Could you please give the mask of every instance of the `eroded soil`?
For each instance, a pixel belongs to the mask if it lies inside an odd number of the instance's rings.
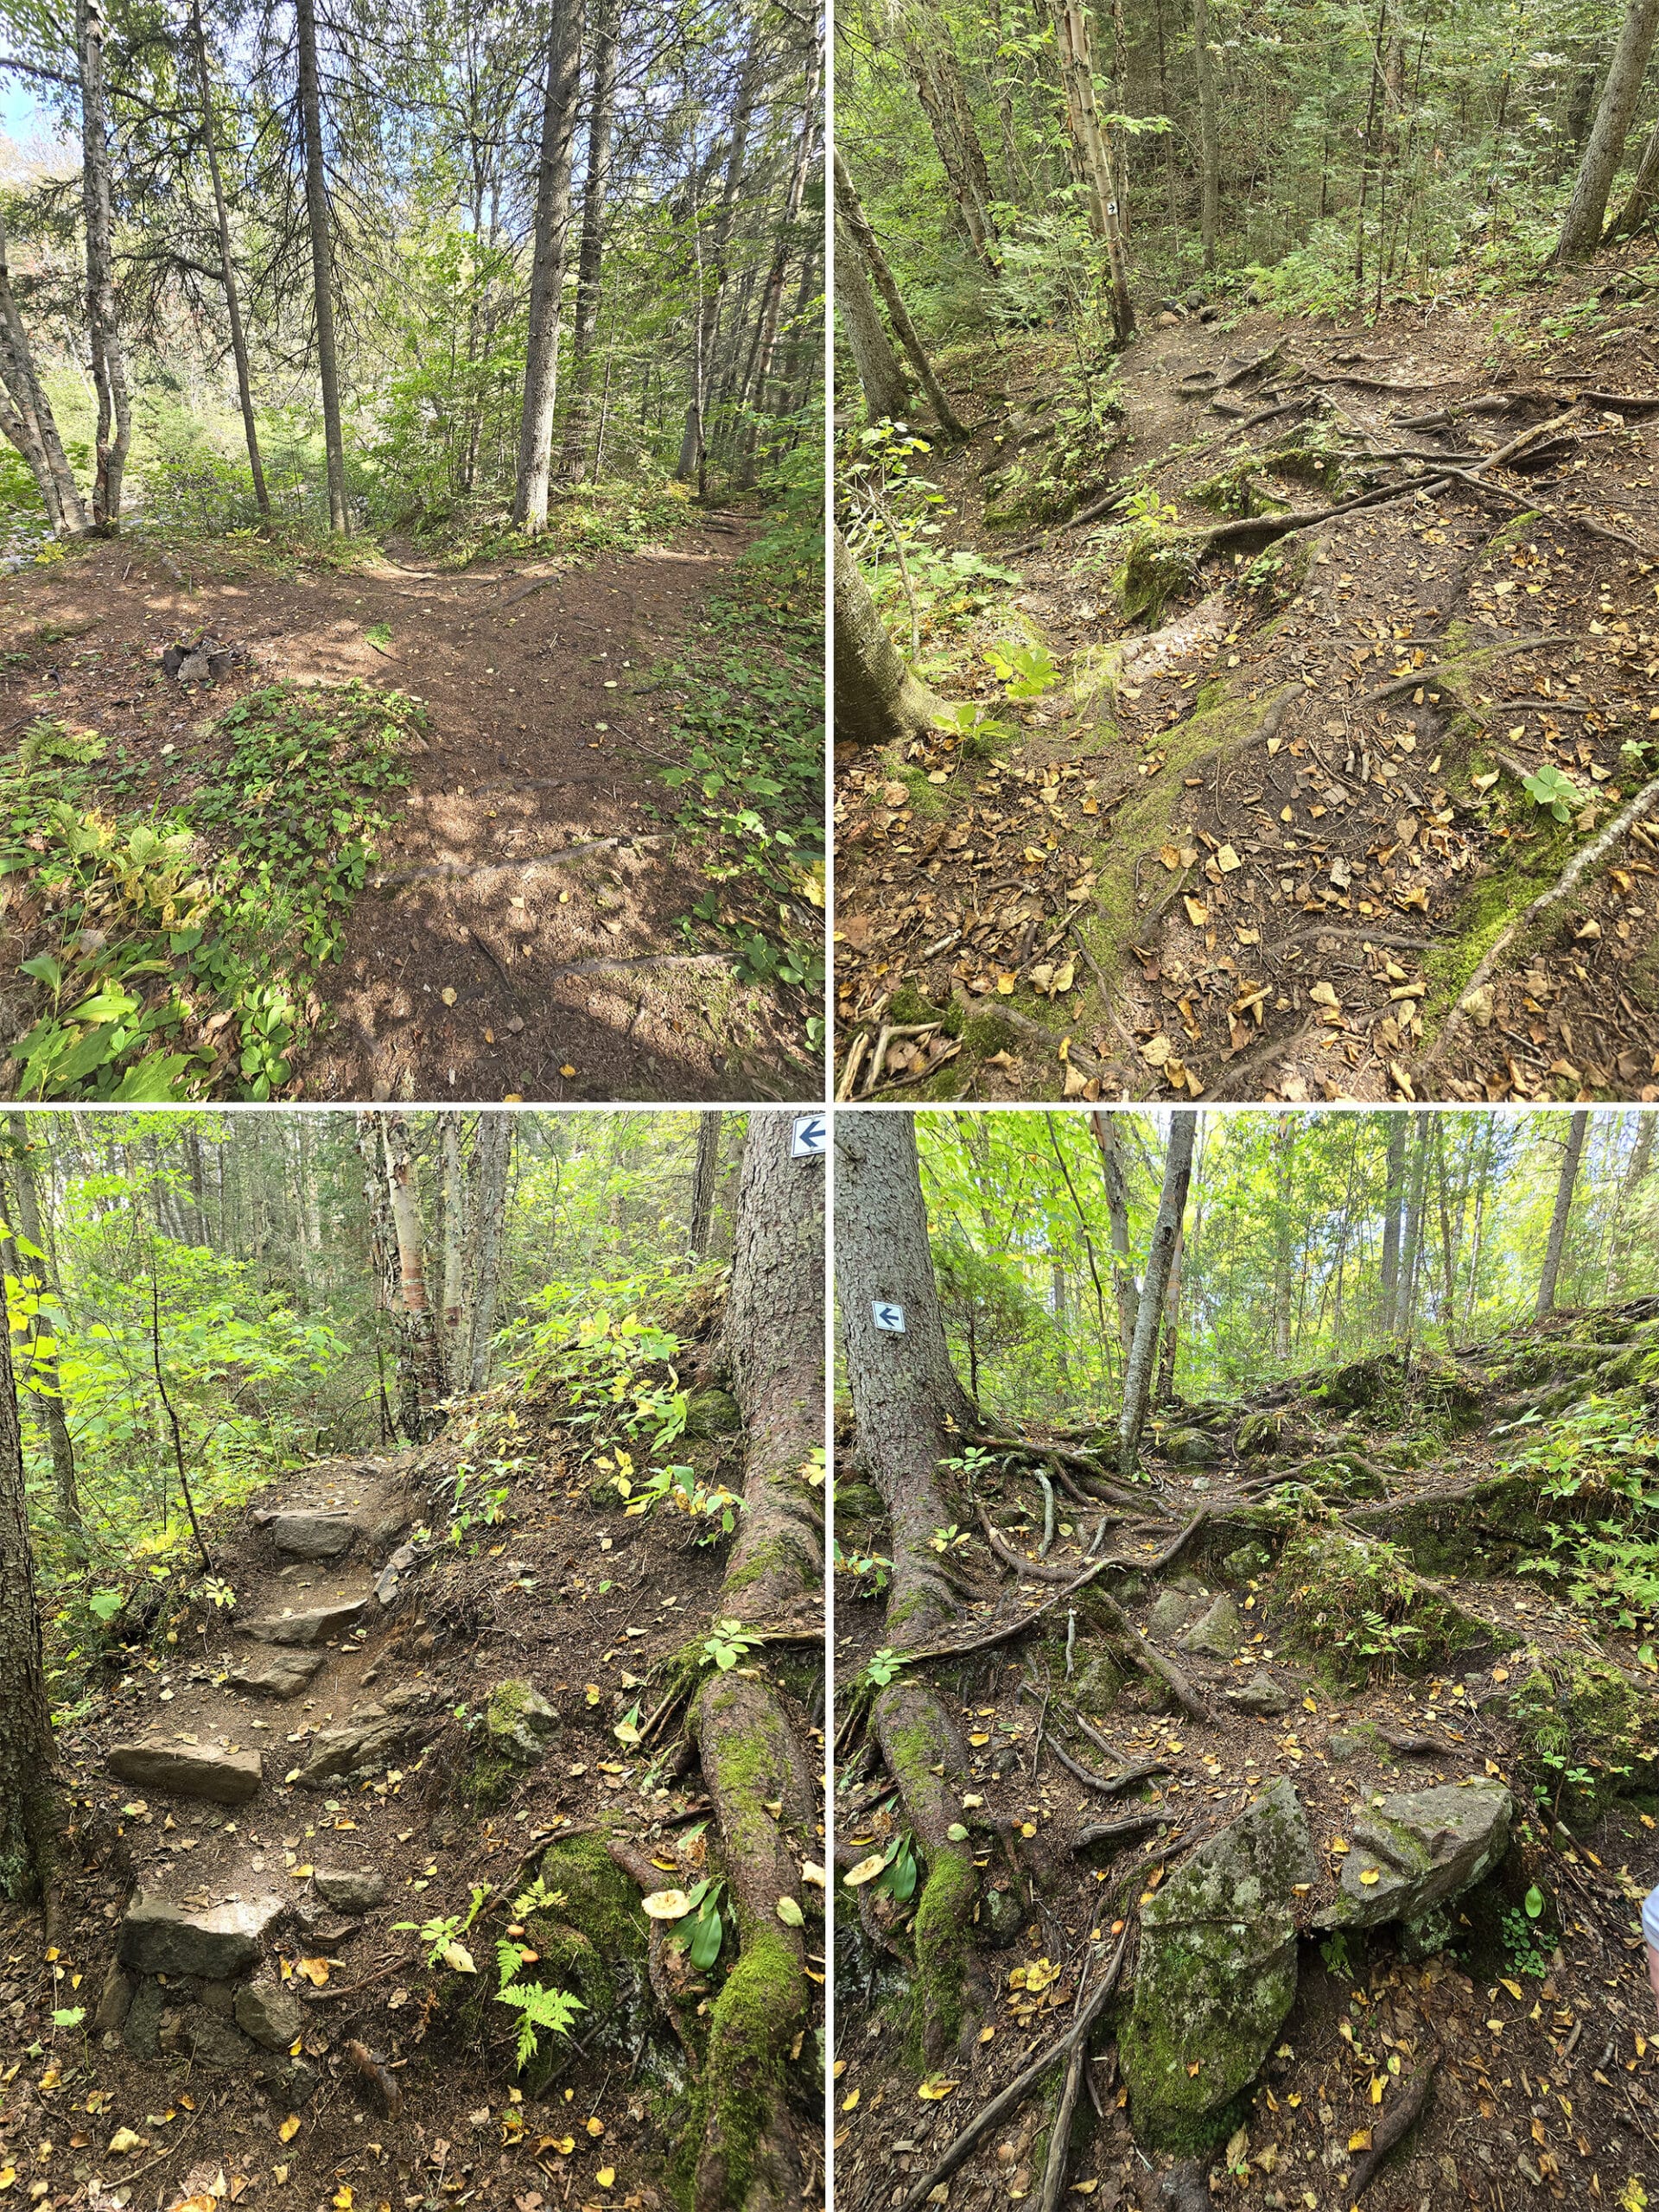
[[[836,2193],[851,2212],[902,2203],[974,2114],[1057,2039],[1128,1921],[1132,1932],[1123,1980],[1092,2043],[1061,2201],[1157,2211],[1232,2201],[1275,2212],[1345,2209],[1370,2140],[1427,2066],[1433,2081],[1426,2111],[1364,2191],[1366,2212],[1634,2203],[1659,2180],[1659,2047],[1637,1913],[1656,1878],[1654,1699],[1636,1633],[1559,1599],[1548,1580],[1519,1571],[1534,1542],[1526,1495],[1498,1477],[1513,1446],[1491,1431],[1527,1402],[1573,1400],[1592,1363],[1656,1339],[1652,1300],[1612,1313],[1560,1317],[1422,1365],[1367,1407],[1345,1411],[1329,1370],[1236,1403],[1163,1408],[1143,1520],[1078,1500],[1093,1484],[1079,1465],[1006,1455],[978,1497],[1014,1558],[1078,1574],[1103,1551],[1128,1563],[1107,1586],[1217,1717],[1199,1724],[1106,1637],[1085,1587],[1014,1573],[992,1555],[969,1500],[951,1562],[964,1602],[944,1643],[970,1645],[1046,1605],[1040,1622],[929,1671],[960,1726],[961,1790],[981,1882],[963,2035],[924,2085],[912,2014],[909,1906],[837,1890]],[[1230,2143],[1192,2164],[1135,2145],[1115,2044],[1135,1970],[1135,1912],[1187,1853],[1281,1777],[1299,1793],[1319,1866],[1301,1904],[1298,1997]],[[1515,1845],[1497,1871],[1458,1899],[1451,1946],[1414,1963],[1389,1926],[1324,1944],[1306,1923],[1334,1897],[1357,1813],[1381,1796],[1470,1780],[1502,1780],[1516,1796]],[[1305,1508],[1399,1543],[1432,1592],[1470,1616],[1472,1641],[1349,1670],[1302,1634],[1327,1592],[1290,1586],[1271,1564],[1298,1524],[1289,1469],[1317,1491]],[[887,1636],[880,1599],[843,1596],[837,1615],[838,1865],[845,1871],[894,1840],[904,1816],[856,1719],[860,1677]],[[1539,1758],[1537,1726],[1510,1705],[1542,1662],[1560,1678],[1605,1661],[1623,1681],[1644,1747],[1623,1781],[1611,1734],[1589,1733],[1581,1797]],[[934,2200],[966,2212],[1039,2201],[1062,2064],[984,2135]],[[861,1516],[874,1496],[848,1473],[842,1551],[882,1552],[886,1526]],[[1194,1651],[1184,1639],[1219,1598],[1236,1607],[1241,1631],[1231,1657]],[[1276,1457],[1239,1452],[1240,1421],[1250,1411],[1276,1418]],[[1098,1777],[1151,1760],[1150,1779],[1109,1791],[1084,1785],[1058,1752]],[[1174,1439],[1201,1423],[1213,1440],[1206,1465],[1176,1465]],[[1058,1484],[1058,1528],[1045,1560],[1037,1466]],[[1143,1832],[1078,1845],[1080,1829],[1144,1815]],[[1282,1709],[1257,1714],[1232,1701],[1269,1684]],[[1136,1570],[1186,1529],[1185,1541],[1156,1573]],[[1087,1453],[1098,1435],[1071,1428],[1065,1446]],[[1533,1885],[1547,1903],[1535,1923],[1525,1906]]]
[[[1122,364],[1122,440],[1105,473],[1106,493],[1145,489],[1186,529],[1233,527],[1154,613],[1130,622],[1111,583],[1123,546],[1109,525],[989,527],[983,478],[1016,451],[1042,458],[1032,429],[1071,354],[1058,336],[963,352],[950,366],[974,439],[925,461],[952,509],[942,542],[1013,566],[1020,582],[927,639],[923,666],[944,698],[976,700],[1020,734],[973,754],[950,735],[876,761],[843,747],[838,766],[837,1008],[843,1095],[1334,1099],[1659,1096],[1659,832],[1651,785],[1659,760],[1659,391],[1655,391],[1653,275],[1604,260],[1545,303],[1392,308],[1375,327],[1344,327],[1259,313],[1147,327]],[[1278,537],[1193,500],[1193,488],[1254,454],[1255,493],[1298,514],[1375,491],[1380,502]],[[1061,679],[1036,705],[1010,703],[983,664],[994,644],[1046,648]],[[1637,801],[1637,813],[1560,899],[1504,949],[1499,935]],[[1522,783],[1550,768],[1567,780],[1564,824]],[[1565,415],[1508,467],[1488,457]],[[1429,487],[1440,459],[1480,474]],[[1339,455],[1329,487],[1307,474]]]
[[[701,518],[668,544],[574,569],[547,562],[442,574],[404,553],[346,573],[293,563],[285,574],[216,544],[174,557],[138,543],[92,544],[0,582],[0,646],[22,649],[21,664],[0,667],[0,735],[47,713],[97,730],[156,782],[178,772],[162,748],[182,749],[238,696],[276,680],[335,684],[354,678],[424,701],[428,716],[403,814],[351,916],[343,951],[320,980],[323,1018],[289,1093],[312,1100],[811,1097],[821,1087],[803,1042],[804,1001],[785,986],[738,982],[731,952],[680,926],[707,887],[697,841],[671,829],[675,809],[658,772],[683,763],[674,730],[676,692],[652,670],[682,647],[752,533],[747,522]],[[249,656],[214,683],[180,688],[157,664],[166,644],[205,634]],[[57,645],[31,643],[41,625],[77,633]]]

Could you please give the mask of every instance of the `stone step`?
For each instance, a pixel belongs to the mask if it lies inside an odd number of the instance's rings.
[[[228,1804],[245,1803],[257,1794],[264,1782],[260,1753],[219,1744],[192,1744],[181,1740],[149,1738],[112,1747],[105,1760],[110,1771],[123,1781],[168,1794]]]
[[[359,1534],[359,1524],[350,1513],[322,1509],[296,1509],[256,1513],[255,1519],[264,1527],[276,1551],[302,1560],[320,1560],[340,1557],[351,1548]]]
[[[260,1642],[283,1646],[311,1646],[348,1631],[361,1618],[369,1600],[365,1597],[338,1604],[238,1624],[242,1632]]]
[[[327,1662],[323,1651],[276,1650],[268,1657],[250,1656],[244,1662],[230,1670],[228,1681],[251,1696],[285,1700],[297,1696],[308,1688]]]
[[[263,1956],[264,1937],[288,1908],[289,1900],[275,1893],[231,1898],[213,1907],[191,1908],[137,1891],[129,1903],[120,1931],[117,1953],[123,1965],[142,1974],[223,1980],[256,1965]]]

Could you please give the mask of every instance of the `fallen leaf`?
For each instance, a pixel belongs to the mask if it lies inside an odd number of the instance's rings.
[[[659,1921],[675,1921],[683,1917],[691,1910],[688,1894],[679,1888],[668,1888],[648,1895],[642,1900],[642,1907],[647,1916]]]
[[[121,2126],[114,2133],[108,2145],[109,2153],[122,2155],[146,2147],[146,2140],[130,2127]]]
[[[886,1863],[884,1856],[880,1853],[874,1853],[858,1862],[843,1878],[843,1886],[859,1886],[872,1880],[881,1872]]]
[[[297,2114],[289,2114],[280,2123],[277,2132],[280,2140],[285,2143],[292,2139],[298,2132],[301,2123]]]
[[[942,2081],[936,2078],[923,2082],[918,2088],[918,2094],[919,2100],[926,2101],[938,2101],[949,2096],[959,2084],[956,2080]]]

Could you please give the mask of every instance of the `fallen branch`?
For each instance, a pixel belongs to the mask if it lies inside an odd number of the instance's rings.
[[[1204,1725],[1220,1726],[1219,1718],[1176,1663],[1156,1648],[1137,1629],[1118,1601],[1103,1589],[1096,1593],[1096,1601],[1113,1624],[1140,1669],[1156,1677],[1168,1688],[1190,1718]]]
[[[1154,1773],[1169,1770],[1167,1762],[1158,1760],[1135,1763],[1111,1777],[1096,1775],[1071,1757],[1055,1739],[1052,1732],[1046,1738],[1048,1750],[1072,1775],[1087,1787],[1103,1796],[1116,1796]]]
[[[1395,2104],[1373,2127],[1371,2148],[1353,2171],[1349,2204],[1353,2206],[1375,2178],[1387,2158],[1415,2122],[1422,2111],[1439,2061],[1439,2051],[1435,2050]]]
[[[1348,703],[1351,710],[1363,709],[1427,683],[1444,681],[1455,671],[1454,664],[1438,662],[1412,671],[1409,675],[1395,678]],[[1505,657],[1513,652],[1540,647],[1585,642],[1584,633],[1541,633],[1499,642],[1493,646],[1476,648],[1483,661]]]
[[[1089,1826],[1076,1831],[1069,1847],[1075,1853],[1098,1842],[1122,1840],[1168,1825],[1173,1817],[1166,1808],[1160,1808],[1112,1821]]]
[[[980,1522],[993,1554],[1021,1576],[1056,1584],[1071,1585],[1075,1573],[1071,1567],[1053,1565],[1043,1560],[1032,1560],[1026,1558],[1004,1539],[995,1528],[985,1506],[982,1503],[976,1507]]]
[[[1070,2152],[1070,2138],[1078,2090],[1082,2081],[1084,2056],[1083,2041],[1074,2041],[1051,2134],[1038,2212],[1055,2212],[1064,2183]]]

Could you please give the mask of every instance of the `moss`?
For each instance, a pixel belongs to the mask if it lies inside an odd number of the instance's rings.
[[[1197,576],[1198,548],[1206,532],[1175,531],[1150,521],[1139,526],[1127,537],[1118,567],[1111,574],[1110,587],[1126,619],[1158,620],[1170,599],[1188,587]]]
[[[690,1392],[688,1396],[684,1434],[695,1440],[735,1435],[741,1432],[741,1416],[734,1399],[728,1392],[715,1388]]]
[[[938,1018],[939,1010],[913,983],[901,983],[893,995],[885,1017],[896,1024],[921,1023]]]
[[[978,1890],[977,1874],[967,1846],[944,1846],[932,1860],[918,1904],[912,1929],[917,1971],[916,1993],[925,2051],[939,2055],[954,2049],[962,2028],[967,1955]]]
[[[1533,1651],[1528,1672],[1510,1694],[1510,1713],[1520,1728],[1526,1761],[1535,1770],[1557,1810],[1584,1827],[1592,1825],[1618,1797],[1654,1783],[1656,1751],[1652,1741],[1652,1702],[1610,1661],[1571,1651],[1546,1655]]]
[[[707,2069],[692,2101],[691,2118],[671,2180],[683,2203],[712,2196],[723,2206],[742,2208],[785,2094],[787,2056],[803,2011],[800,1961],[790,1941],[779,1931],[759,1925],[744,1929],[741,1955],[712,2007]]]
[[[1305,1524],[1285,1546],[1273,1586],[1273,1602],[1285,1645],[1326,1660],[1338,1676],[1354,1681],[1376,1672],[1418,1669],[1489,1641],[1489,1632],[1414,1573],[1399,1547],[1336,1525],[1316,1522]]]
[[[1280,514],[1287,512],[1287,503],[1262,482],[1264,461],[1253,453],[1237,459],[1192,489],[1190,496],[1200,505],[1218,514],[1238,517]]]
[[[1328,493],[1333,491],[1340,475],[1344,457],[1341,452],[1309,440],[1281,445],[1262,454],[1260,465],[1271,473],[1319,485]]]

